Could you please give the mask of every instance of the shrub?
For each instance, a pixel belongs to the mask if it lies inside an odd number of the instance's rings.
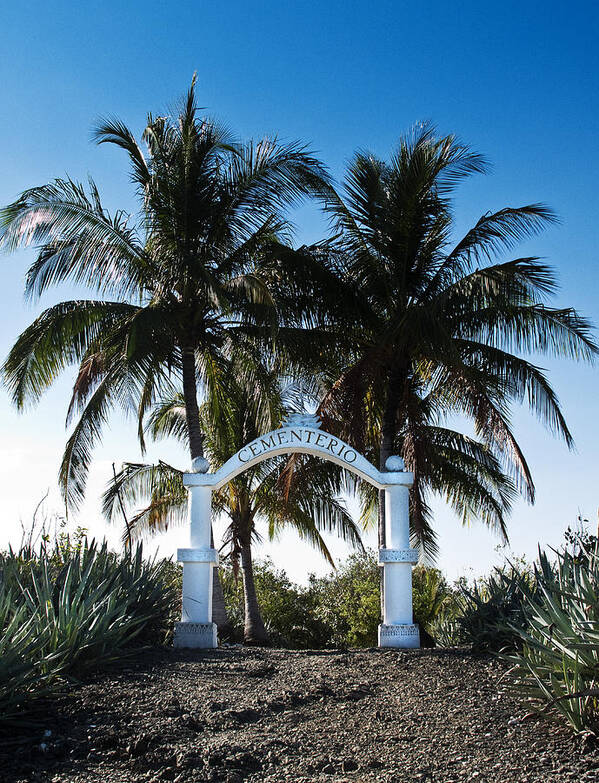
[[[254,563],[254,573],[258,603],[272,644],[281,647],[303,649],[323,647],[326,642],[326,630],[315,616],[313,599],[309,591],[291,582],[284,570],[276,569],[270,559]],[[237,640],[243,640],[244,610],[244,602],[241,578],[236,578],[231,568],[222,568],[220,572],[228,615],[234,629],[234,635]]]
[[[377,645],[377,631],[380,620],[380,572],[375,552],[352,553],[333,573],[322,577],[310,576],[308,587],[301,587],[292,583],[284,571],[276,569],[270,560],[258,561],[255,566],[256,591],[263,618],[273,644],[280,646],[298,648],[330,648],[369,647]],[[427,631],[448,608],[452,593],[439,570],[418,566],[413,572],[415,620]],[[241,580],[236,580],[231,569],[226,568],[221,572],[227,610],[238,639],[243,637],[244,608]]]
[[[371,552],[352,553],[345,562],[335,571],[329,575],[317,578],[311,574],[309,588],[312,598],[315,616],[326,629],[325,647],[369,647],[377,645],[377,629],[380,622],[380,573],[375,554]]]
[[[166,641],[180,594],[170,561],[148,562],[143,559],[141,545],[135,551],[120,555],[110,552],[105,543],[100,546],[85,541],[75,548],[66,548],[58,541],[49,553],[44,545],[37,553],[26,547],[17,553],[11,551],[0,556],[0,570],[3,574],[0,595],[0,720],[13,720],[16,708],[27,700],[42,695],[65,678],[78,676],[85,671],[127,654],[144,643],[160,643]]]
[[[513,686],[526,697],[561,716],[578,732],[586,731],[599,735],[599,552],[595,541],[593,546],[570,552],[566,550],[557,552],[555,562],[550,562],[545,552],[541,552],[535,574],[539,589],[533,594],[524,595],[524,609],[527,620],[526,627],[512,626],[510,630],[518,636],[522,647],[504,658],[512,664],[511,677]]]
[[[506,648],[512,648],[519,643],[518,629],[524,629],[528,623],[523,604],[525,596],[536,591],[535,583],[531,569],[523,565],[508,564],[494,569],[490,576],[477,582],[471,587],[464,584],[460,585],[460,613],[457,619],[458,631],[457,635],[462,643],[469,644],[476,653],[497,652]]]

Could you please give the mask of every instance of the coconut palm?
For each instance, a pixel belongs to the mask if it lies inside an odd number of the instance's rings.
[[[87,286],[99,299],[64,301],[44,311],[18,338],[3,367],[3,375],[18,409],[35,402],[69,364],[79,365],[66,423],[76,420],[67,442],[59,477],[68,508],[82,503],[92,451],[115,405],[136,413],[143,447],[143,417],[153,404],[182,386],[191,459],[203,459],[203,434],[200,423],[198,393],[208,381],[213,367],[232,346],[254,341],[276,327],[278,314],[268,279],[260,272],[260,260],[269,257],[270,269],[284,276],[285,266],[293,263],[293,251],[284,245],[290,230],[283,213],[303,196],[322,187],[328,178],[322,166],[298,143],[283,145],[269,139],[240,146],[220,124],[198,116],[194,80],[176,117],[149,117],[142,139],[145,150],[121,121],[109,118],[94,131],[97,143],[117,145],[126,152],[139,206],[137,219],[121,211],[108,213],[92,180],[87,189],[68,178],[30,189],[0,213],[0,245],[8,250],[33,244],[38,253],[26,276],[25,295],[35,299],[55,285],[70,283]]]
[[[291,527],[305,540],[315,546],[333,566],[333,561],[320,531],[337,531],[354,546],[362,546],[358,529],[338,495],[352,486],[351,477],[336,466],[302,455],[290,492],[283,492],[281,477],[286,464],[283,457],[273,458],[244,472],[212,495],[214,512],[230,518],[223,545],[228,548],[235,575],[241,565],[245,609],[244,640],[248,643],[265,643],[268,637],[258,605],[253,573],[252,544],[259,536],[256,526],[258,521],[266,522],[270,539],[278,536],[284,528]],[[216,470],[244,445],[280,425],[290,406],[298,402],[295,384],[282,388],[278,370],[264,368],[248,370],[247,365],[230,364],[221,368],[219,381],[200,408],[200,422],[205,435],[204,448],[212,470]],[[128,522],[127,535],[132,531],[134,536],[162,531],[187,519],[187,493],[183,485],[181,471],[161,461],[158,465],[127,463],[109,484],[104,496],[103,506],[106,517],[114,522],[121,519],[123,502],[129,507],[143,505]],[[153,439],[173,437],[187,446],[188,434],[183,396],[177,394],[173,399],[164,401],[153,409],[148,419],[147,430]]]
[[[547,206],[535,204],[485,213],[460,241],[453,241],[452,195],[458,182],[487,168],[484,159],[451,136],[437,139],[433,127],[422,126],[403,139],[388,162],[366,152],[357,153],[346,172],[343,195],[329,196],[325,207],[336,229],[336,252],[343,257],[344,284],[354,289],[356,304],[338,335],[344,346],[321,407],[327,428],[337,425],[339,433],[366,450],[384,471],[389,455],[401,454],[416,477],[411,496],[411,531],[426,552],[435,553],[435,534],[430,522],[430,492],[442,493],[465,520],[477,515],[506,534],[505,521],[516,490],[534,500],[534,481],[510,423],[511,404],[524,402],[549,429],[572,446],[572,438],[555,393],[542,369],[530,360],[535,353],[589,360],[598,352],[587,321],[571,308],[557,309],[546,303],[557,287],[552,269],[534,257],[494,261],[494,255],[512,250],[517,242],[533,236],[557,219]],[[385,546],[384,507],[379,502],[379,544]],[[457,421],[474,427],[474,438],[448,426]]]

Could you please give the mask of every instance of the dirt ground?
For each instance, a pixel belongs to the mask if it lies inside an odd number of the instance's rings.
[[[38,727],[0,736],[0,782],[5,783],[68,782],[126,783],[162,780],[201,783],[353,781],[519,783],[530,782],[599,781],[599,748],[594,743],[574,738],[568,730],[539,718],[520,720],[529,710],[503,689],[501,666],[492,659],[475,657],[465,651],[388,651],[314,652],[231,648],[208,652],[157,649],[127,662],[82,687],[76,687],[38,710]]]

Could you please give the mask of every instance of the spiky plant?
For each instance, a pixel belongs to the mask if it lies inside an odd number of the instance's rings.
[[[525,628],[520,625],[510,628],[520,641],[521,649],[503,657],[512,664],[509,680],[518,692],[530,699],[537,710],[558,716],[569,724],[578,732],[589,732],[599,736],[599,551],[596,545],[581,556],[566,550],[557,552],[554,561],[550,560],[546,552],[541,551],[536,572],[537,592],[524,597],[524,610],[527,620]]]

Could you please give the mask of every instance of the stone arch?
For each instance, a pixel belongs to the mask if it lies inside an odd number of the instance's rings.
[[[212,621],[212,569],[218,562],[218,554],[210,545],[211,494],[244,471],[267,459],[287,453],[303,453],[318,456],[341,466],[385,492],[386,528],[386,548],[379,550],[379,562],[384,568],[383,621],[379,627],[379,646],[404,648],[419,646],[419,631],[412,618],[412,566],[418,559],[418,552],[409,546],[409,492],[414,475],[404,470],[402,458],[392,457],[387,460],[387,470],[380,471],[350,445],[321,429],[315,416],[295,415],[288,418],[281,427],[246,444],[215,473],[209,473],[207,460],[194,460],[193,472],[184,473],[184,483],[189,493],[189,547],[178,550],[178,561],[183,563],[183,609],[181,622],[177,623],[174,644],[179,647],[212,648],[217,646],[217,627]]]

